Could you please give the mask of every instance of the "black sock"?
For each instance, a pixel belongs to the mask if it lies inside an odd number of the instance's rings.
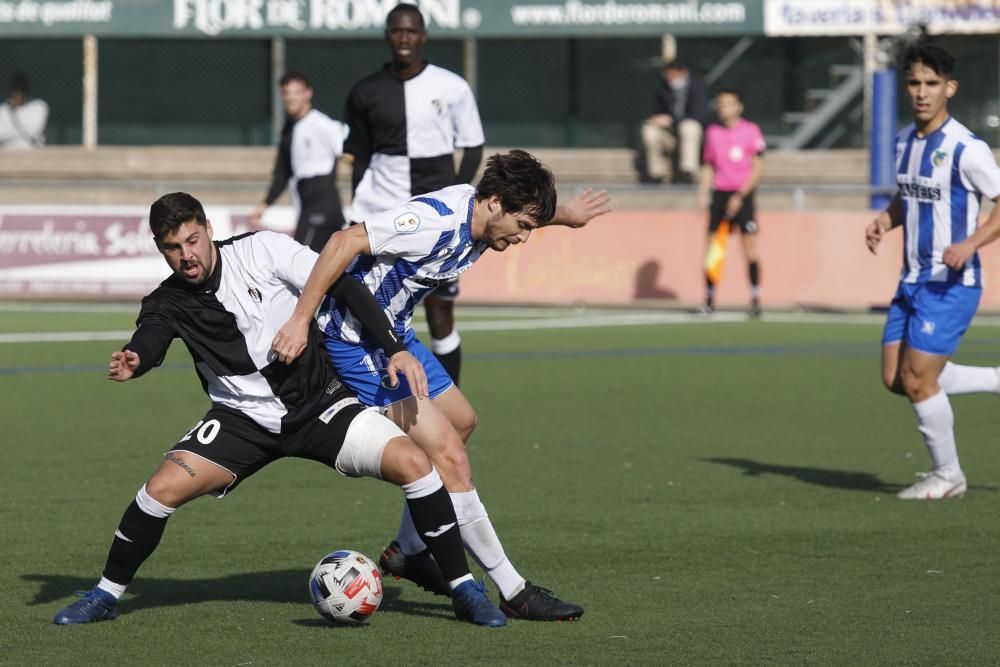
[[[435,353],[434,355],[446,370],[456,386],[456,388],[459,384],[459,379],[461,364],[461,345],[450,352],[443,354],[439,354]]]
[[[714,284],[706,275],[706,295],[705,302],[707,306],[711,307],[714,303]]]
[[[754,261],[749,263],[748,267],[749,271],[749,277],[750,283],[752,287],[757,287],[759,284],[759,263],[756,261]]]
[[[128,585],[141,565],[155,550],[163,534],[167,519],[152,516],[142,511],[134,499],[124,513],[110,549],[103,576],[109,580],[122,585]]]
[[[420,498],[406,498],[415,527],[421,538],[427,545],[442,571],[446,580],[451,581],[470,574],[453,504],[447,491],[443,486],[436,491]]]

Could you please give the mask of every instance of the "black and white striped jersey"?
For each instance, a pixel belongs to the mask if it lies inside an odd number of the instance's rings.
[[[173,338],[181,338],[191,354],[204,389],[213,402],[238,410],[275,434],[295,429],[336,401],[354,396],[339,380],[325,350],[320,329],[310,326],[308,347],[290,366],[278,361],[270,347],[279,328],[290,318],[302,289],[318,255],[284,234],[262,231],[215,242],[219,254],[212,275],[200,286],[191,286],[174,274],[143,300],[135,334],[125,348],[136,351],[141,358],[136,377],[161,363]]]
[[[370,214],[384,210],[407,200],[413,195],[435,191],[455,184],[454,152],[456,148],[478,147],[484,145],[484,134],[475,98],[467,82],[457,74],[431,64],[425,64],[424,69],[416,76],[404,81],[394,76],[389,65],[356,83],[349,94],[346,117],[350,130],[344,151],[368,163],[368,168],[356,186],[352,208],[352,220],[363,221]]]
[[[330,189],[336,195],[334,178],[337,159],[343,154],[343,146],[348,134],[348,127],[343,123],[333,119],[316,109],[312,109],[299,120],[288,119],[283,127],[270,187],[264,200],[267,205],[273,204],[287,185],[291,184],[293,201],[297,210],[316,208],[315,196],[310,196],[309,182],[315,179],[323,182],[323,190]]]

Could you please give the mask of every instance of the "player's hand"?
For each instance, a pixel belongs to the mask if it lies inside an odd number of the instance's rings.
[[[596,191],[587,188],[577,194],[564,205],[560,207],[557,223],[574,229],[584,226],[591,220],[610,211],[610,197],[605,190]]]
[[[260,226],[264,213],[268,207],[265,203],[261,203],[251,212],[250,217],[251,222],[255,227]]]
[[[873,254],[877,254],[877,248],[883,238],[884,232],[880,219],[876,218],[873,222],[868,225],[866,229],[866,244],[869,250]]]
[[[272,342],[272,350],[280,361],[286,364],[291,364],[305,349],[308,339],[308,328],[312,322],[312,317],[304,320],[293,318],[287,321],[279,330]]]
[[[393,388],[399,385],[398,373],[402,373],[407,380],[413,394],[418,399],[427,398],[429,394],[428,383],[424,367],[409,351],[399,351],[390,358],[386,369],[390,385]]]
[[[134,374],[140,363],[140,358],[138,354],[131,350],[126,350],[122,351],[116,351],[111,354],[111,359],[109,366],[108,378],[115,381],[122,382],[129,380]]]
[[[672,117],[668,114],[654,114],[648,118],[647,122],[648,122],[662,129],[667,129],[671,127],[673,123]]]
[[[945,247],[942,257],[943,264],[956,271],[960,271],[964,269],[966,264],[972,257],[976,250],[975,246],[967,240]]]
[[[739,212],[743,205],[744,199],[739,193],[734,193],[727,199],[726,214],[726,220],[733,220]]]

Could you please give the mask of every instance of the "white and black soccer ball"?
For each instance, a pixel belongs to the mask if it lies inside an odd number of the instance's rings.
[[[309,590],[316,609],[322,616],[335,623],[356,624],[365,622],[378,608],[383,596],[381,576],[375,563],[365,555],[351,550],[338,550],[327,555],[314,567],[309,579]]]

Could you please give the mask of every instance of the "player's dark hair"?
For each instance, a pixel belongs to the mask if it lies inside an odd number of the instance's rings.
[[[549,169],[526,151],[520,150],[513,150],[505,154],[495,154],[487,159],[484,173],[476,189],[476,200],[481,201],[496,195],[499,199],[503,210],[508,213],[527,213],[539,223],[545,223],[551,220],[555,213],[556,203],[556,192],[553,175]]]
[[[685,62],[678,58],[673,59],[665,62],[663,67],[664,69],[677,70],[688,70],[689,68]]]
[[[27,75],[22,72],[17,72],[12,76],[9,89],[11,93],[21,93],[26,97],[30,95],[30,83]]]
[[[297,70],[289,70],[280,80],[280,86],[283,87],[288,84],[296,81],[308,88],[312,89],[312,85],[306,74]]]
[[[389,30],[392,19],[396,14],[406,12],[411,14],[418,18],[421,30],[426,30],[426,27],[423,15],[415,5],[408,3],[400,3],[390,10],[386,16],[385,23],[385,29]]]
[[[195,198],[189,194],[182,192],[175,192],[163,196],[154,202],[150,208],[149,223],[150,229],[156,239],[162,239],[169,234],[176,231],[180,226],[193,220],[204,227],[208,223],[202,204]]]
[[[720,87],[716,93],[716,97],[723,95],[731,95],[735,97],[742,104],[744,99],[740,90],[734,87],[730,86]]]
[[[921,64],[932,70],[937,74],[947,79],[952,78],[955,60],[953,56],[944,49],[932,43],[920,40],[907,47],[903,54],[901,68],[902,72],[908,72],[916,64]]]

